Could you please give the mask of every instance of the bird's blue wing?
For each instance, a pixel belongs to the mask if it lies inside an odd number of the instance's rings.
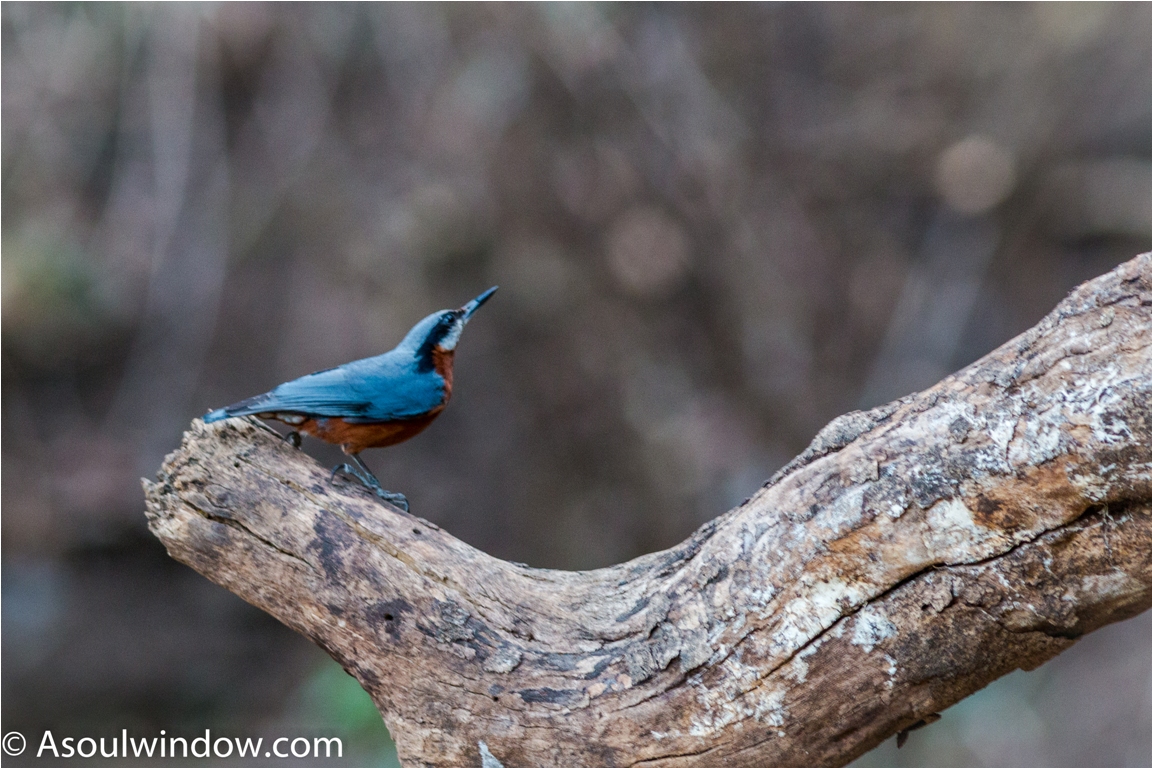
[[[371,422],[410,418],[424,414],[441,404],[444,397],[444,379],[434,372],[417,372],[411,363],[394,355],[386,354],[311,374],[280,385],[270,391],[208,414],[204,421],[214,421],[229,417],[271,412],[289,412],[328,417],[341,417],[354,421]]]

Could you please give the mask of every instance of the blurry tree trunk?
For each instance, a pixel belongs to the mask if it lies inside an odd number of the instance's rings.
[[[839,417],[753,498],[700,529],[680,546],[590,573],[540,570],[492,558],[418,518],[385,507],[357,485],[329,484],[326,470],[251,419],[206,426],[197,420],[147,491],[150,527],[177,558],[317,642],[362,683],[382,710],[407,766],[838,766],[1016,668],[1033,668],[1100,626],[1132,615],[1152,605],[1152,255],[1146,254],[1077,289],[1036,327],[930,389],[885,406]]]

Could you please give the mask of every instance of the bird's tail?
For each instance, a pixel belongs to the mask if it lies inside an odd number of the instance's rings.
[[[210,423],[228,418],[258,414],[274,411],[275,409],[270,401],[272,393],[266,393],[262,395],[254,396],[222,408],[211,411],[202,418],[205,423]]]
[[[222,420],[229,417],[230,415],[227,408],[220,408],[208,412],[203,418],[204,423],[210,423]]]

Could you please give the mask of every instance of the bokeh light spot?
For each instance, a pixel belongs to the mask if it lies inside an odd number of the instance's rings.
[[[958,212],[971,215],[986,212],[1005,200],[1011,194],[1016,182],[1015,159],[1010,151],[987,137],[971,136],[954,144],[942,153],[937,163],[935,180],[937,191],[949,207]]]

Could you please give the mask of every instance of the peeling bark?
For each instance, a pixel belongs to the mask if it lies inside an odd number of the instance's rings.
[[[154,483],[145,482],[150,526],[172,555],[317,642],[362,683],[382,711],[406,766],[838,766],[1016,668],[1032,669],[1098,627],[1152,606],[1152,254],[1146,254],[1077,289],[1036,327],[930,389],[882,407],[837,418],[751,499],[701,528],[681,546],[589,573],[542,570],[498,560],[455,539],[434,525],[383,505],[356,485],[329,485],[326,471],[252,419],[193,425]]]

